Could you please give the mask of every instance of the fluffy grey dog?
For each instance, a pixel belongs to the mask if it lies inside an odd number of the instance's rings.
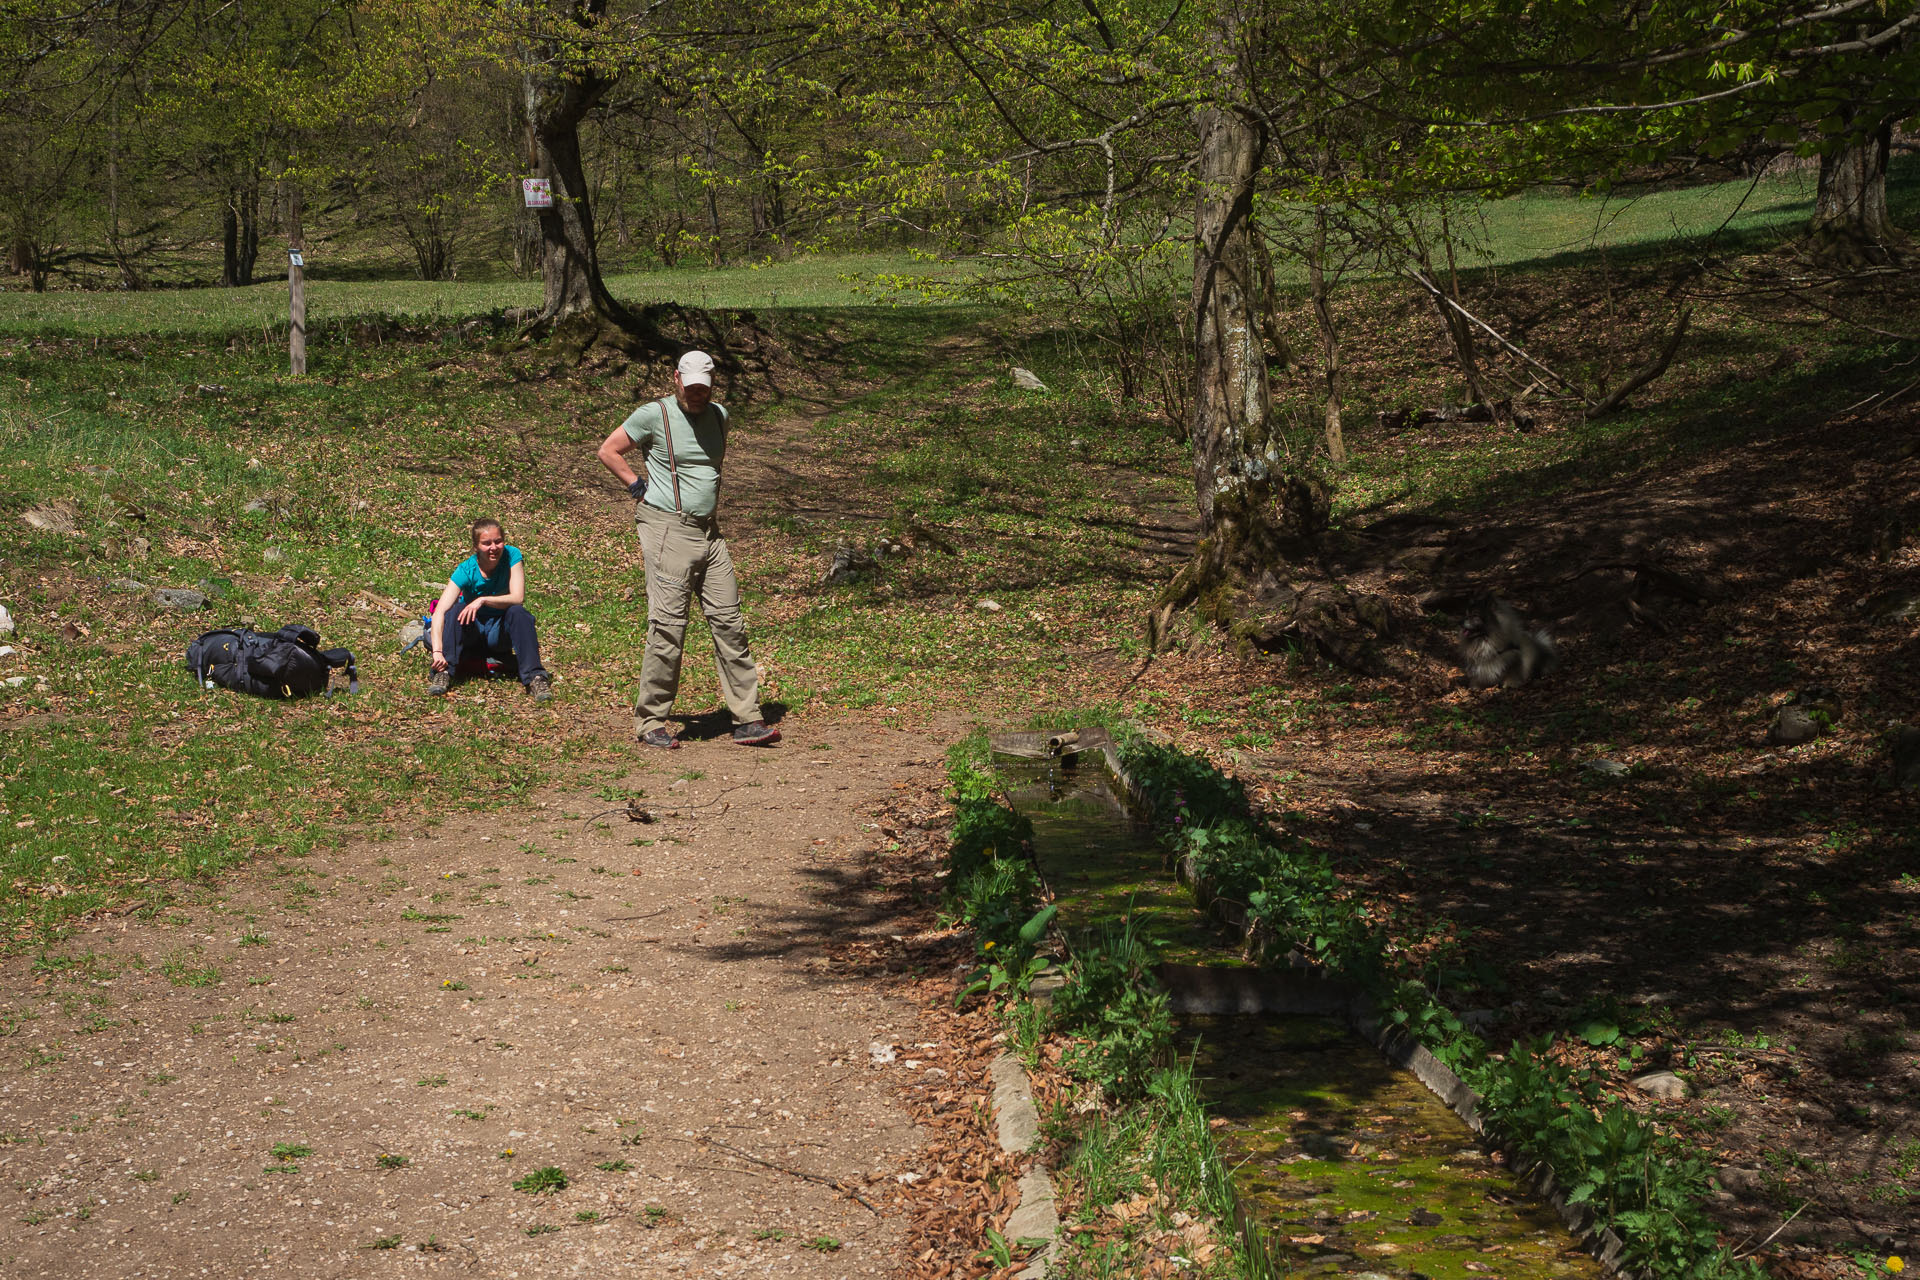
[[[1550,634],[1543,629],[1529,630],[1512,608],[1497,596],[1488,595],[1469,613],[1462,626],[1457,651],[1471,688],[1518,687],[1549,673],[1559,665],[1559,654]]]

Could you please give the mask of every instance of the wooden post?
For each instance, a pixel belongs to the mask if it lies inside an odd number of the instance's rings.
[[[289,236],[290,372],[297,377],[307,372],[306,346],[306,307],[304,285],[302,198],[299,185],[291,185],[289,196]]]

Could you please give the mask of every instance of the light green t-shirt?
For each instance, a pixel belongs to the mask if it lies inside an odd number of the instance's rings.
[[[628,437],[645,452],[646,503],[664,511],[676,511],[674,482],[662,420],[663,403],[672,437],[673,460],[678,474],[679,510],[693,516],[711,516],[715,510],[728,427],[728,411],[715,401],[691,421],[672,396],[642,404],[621,424]]]

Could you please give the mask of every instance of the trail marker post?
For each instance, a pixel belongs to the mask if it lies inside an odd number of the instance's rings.
[[[290,190],[288,260],[290,333],[289,338],[290,372],[296,376],[303,376],[307,371],[306,349],[306,306],[304,286],[304,243],[302,225],[302,198],[300,189],[296,184]]]

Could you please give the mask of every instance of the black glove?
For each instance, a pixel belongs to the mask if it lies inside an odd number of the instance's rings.
[[[637,501],[643,498],[646,486],[645,476],[636,476],[634,481],[627,486],[627,491]]]

